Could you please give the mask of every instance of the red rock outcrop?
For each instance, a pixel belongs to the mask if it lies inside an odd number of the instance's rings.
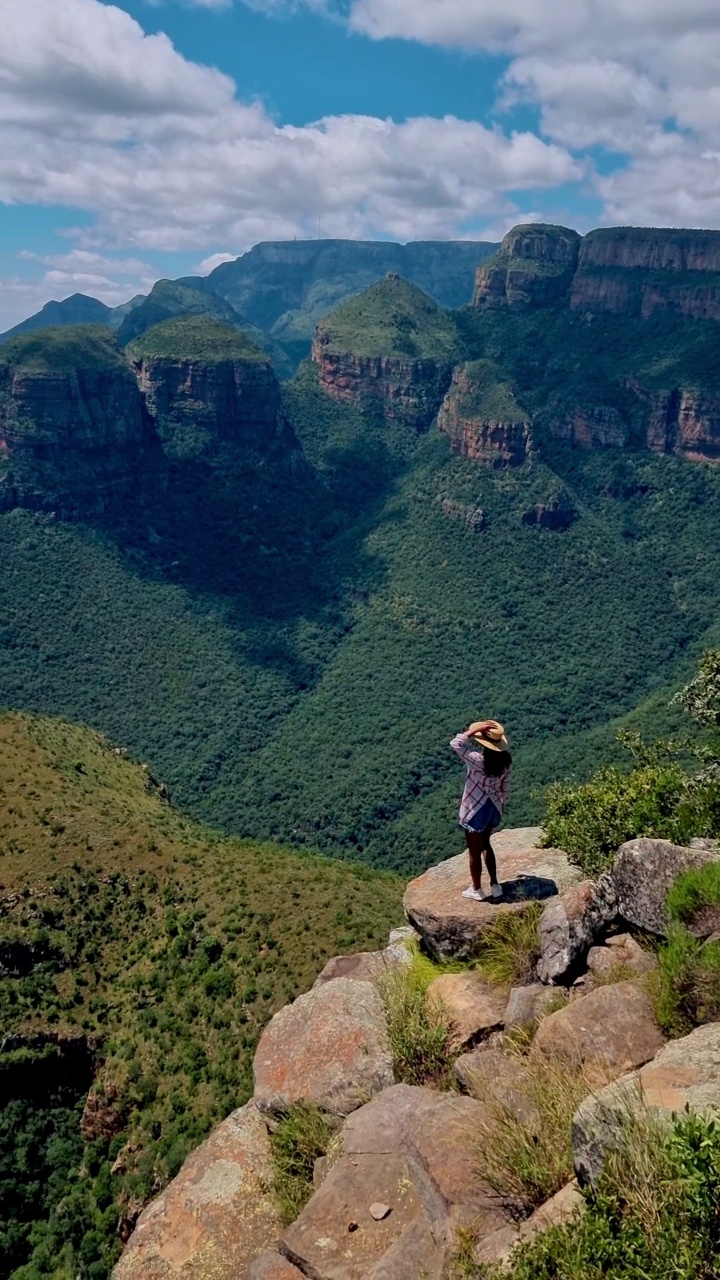
[[[673,311],[699,319],[720,319],[720,233],[713,231],[697,231],[638,228],[614,228],[593,231],[582,240],[577,268],[570,295],[571,309],[593,312],[602,311],[647,317],[660,310]]]
[[[425,359],[357,355],[350,352],[344,353],[328,350],[328,336],[321,332],[314,339],[311,358],[318,368],[320,385],[332,398],[341,403],[356,405],[365,410],[376,413],[386,421],[401,423],[419,431],[427,428],[438,411],[452,375],[452,363]]]
[[[541,224],[515,226],[505,237],[498,253],[478,268],[473,303],[475,307],[507,306],[519,310],[548,305],[561,301],[568,293],[577,263],[581,238],[577,232],[563,227]]]
[[[135,381],[113,339],[101,331],[67,328],[15,339],[4,348],[0,369],[0,512],[19,506],[71,516],[99,514],[115,501],[132,493],[141,481],[162,477],[164,463],[160,443]],[[69,347],[59,338],[43,360],[33,358],[30,347],[49,335],[67,335]]]
[[[139,387],[156,422],[163,443],[169,452],[186,455],[204,452],[224,443],[242,447],[253,453],[264,454],[280,446],[290,451],[298,447],[282,412],[280,385],[269,360],[233,359],[210,361],[143,356],[132,363]]]
[[[496,468],[520,465],[526,460],[530,446],[530,428],[519,407],[511,403],[516,410],[511,418],[498,417],[483,404],[486,388],[479,383],[485,380],[474,376],[472,365],[459,367],[454,372],[451,385],[438,414],[438,427],[450,437],[452,451],[468,458]]]
[[[559,411],[548,417],[548,429],[552,435],[576,447],[589,449],[610,447],[623,448],[629,444],[630,436],[630,425],[615,408],[605,405],[596,405],[589,407],[577,407],[570,413]]]
[[[670,391],[649,392],[634,382],[629,385],[642,403],[646,417],[644,432],[647,446],[655,452],[680,455],[692,461],[720,462],[720,393],[714,395],[693,390],[674,389]]]

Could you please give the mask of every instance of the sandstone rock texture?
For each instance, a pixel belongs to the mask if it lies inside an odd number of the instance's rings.
[[[398,963],[387,957],[384,951],[375,951],[335,957],[328,961],[314,983],[313,989],[339,978],[344,978],[379,985],[391,969]]]
[[[399,423],[417,431],[427,430],[437,413],[452,377],[452,363],[448,361],[359,355],[328,350],[328,336],[320,332],[315,338],[312,349],[312,360],[318,366],[320,386],[334,399],[341,403],[352,404],[376,413],[387,422]]]
[[[269,1140],[264,1122],[252,1102],[228,1117],[184,1163],[179,1174],[160,1196],[145,1209],[113,1273],[113,1280],[244,1280],[254,1257],[275,1244],[281,1230],[269,1189],[273,1174]]]
[[[433,981],[428,988],[427,995],[428,1002],[437,1004],[449,1014],[452,1024],[451,1046],[454,1051],[473,1045],[492,1031],[502,1027],[506,1004],[504,994],[482,980],[475,972],[454,974],[444,974]]]
[[[520,828],[499,833],[492,840],[497,855],[499,876],[506,894],[500,903],[478,902],[462,898],[462,892],[469,884],[468,862],[466,852],[433,867],[409,884],[403,900],[407,918],[421,936],[430,954],[437,958],[468,958],[487,927],[504,913],[523,911],[529,902],[548,899],[564,892],[580,880],[580,873],[569,862],[566,854],[560,850],[536,848],[541,832],[540,828]]]
[[[569,498],[557,497],[545,502],[537,503],[523,514],[523,524],[557,532],[567,531],[578,517],[578,511]]]
[[[281,1255],[274,1251],[268,1251],[259,1256],[250,1264],[247,1274],[247,1280],[301,1280],[302,1273]]]
[[[535,224],[517,226],[506,235],[496,256],[478,268],[473,303],[475,307],[507,306],[518,310],[547,305],[560,301],[568,294],[577,264],[581,240],[577,232],[558,226]]]
[[[614,886],[609,877],[604,877],[597,883],[587,880],[573,886],[559,898],[545,907],[539,925],[540,958],[537,967],[537,974],[542,983],[560,982],[582,961],[593,943],[614,919],[617,913],[617,900]]]
[[[476,1178],[473,1142],[485,1109],[472,1099],[399,1084],[349,1116],[338,1139],[330,1171],[296,1222],[285,1231],[279,1248],[304,1274],[323,1280],[422,1280],[427,1276],[439,1278],[455,1246],[458,1225],[472,1226],[482,1235],[497,1229],[507,1221],[498,1199]],[[369,1210],[376,1199],[385,1203],[391,1211],[378,1222]]]
[[[67,517],[99,514],[134,491],[140,482],[163,484],[166,465],[158,437],[137,386],[114,341],[100,330],[100,338],[84,328],[68,330],[67,349],[59,343],[49,357],[35,367],[27,354],[29,337],[13,341],[0,361],[0,512],[22,506]],[[83,341],[73,343],[72,335],[80,333]]]
[[[459,1057],[454,1068],[457,1081],[470,1096],[497,1111],[509,1113],[525,1123],[532,1124],[539,1117],[531,1097],[532,1085],[526,1065],[517,1056],[509,1056],[499,1049],[482,1047]]]
[[[611,1075],[617,1075],[648,1062],[666,1043],[655,1021],[651,1001],[645,989],[632,981],[600,987],[545,1018],[540,1024],[533,1043],[533,1052],[599,1068]]]
[[[453,374],[451,385],[438,414],[438,426],[450,439],[452,451],[494,468],[517,466],[526,461],[531,443],[529,420],[519,413],[511,418],[495,416],[489,408],[483,408],[482,400],[486,398],[485,387],[479,387],[471,366],[460,366]]]
[[[576,1171],[583,1182],[595,1182],[600,1175],[606,1151],[619,1144],[629,1110],[644,1106],[660,1119],[667,1121],[687,1107],[692,1111],[714,1115],[720,1114],[720,1024],[712,1023],[700,1027],[685,1037],[668,1044],[646,1065],[585,1099],[576,1113],[573,1123],[573,1148]]]
[[[394,1080],[384,1012],[379,994],[371,983],[340,977],[316,987],[279,1011],[263,1031],[254,1059],[255,1101],[261,1112],[283,1114],[295,1103],[302,1102],[316,1105],[333,1114],[346,1115],[366,1098],[392,1085]]]
[[[476,1260],[480,1265],[509,1264],[513,1251],[517,1245],[528,1242],[553,1227],[566,1225],[585,1211],[585,1201],[575,1180],[563,1188],[548,1201],[537,1209],[519,1228],[507,1227],[499,1230],[481,1243],[476,1252]]]
[[[558,1002],[566,998],[563,990],[539,983],[535,983],[522,987],[513,988],[510,993],[503,1020],[505,1029],[509,1030],[531,1026],[547,1013],[556,1010]]]
[[[645,949],[630,934],[618,934],[607,939],[605,945],[592,947],[588,953],[587,964],[590,974],[602,978],[609,978],[617,970],[629,970],[639,976],[654,971],[659,965],[652,952]]]
[[[663,840],[642,838],[625,843],[619,850],[610,875],[617,898],[619,914],[632,925],[657,935],[664,936],[667,928],[665,905],[668,892],[680,874],[689,869],[700,867],[710,861],[718,861],[718,855],[714,850],[697,847],[682,847]]]
[[[227,443],[259,455],[281,449],[287,456],[298,447],[282,412],[280,386],[269,359],[232,359],[208,362],[157,357],[144,357],[135,361],[133,367],[140,389],[155,420],[166,450],[172,455],[189,456],[212,451],[218,444]]]

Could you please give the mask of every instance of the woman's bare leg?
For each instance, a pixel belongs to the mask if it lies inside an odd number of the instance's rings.
[[[470,874],[473,886],[476,890],[480,890],[483,864],[483,833],[469,830],[465,832],[469,859]]]
[[[491,886],[498,884],[497,875],[497,867],[495,855],[491,843],[492,828],[488,828],[480,834],[482,839],[482,850],[487,868]]]

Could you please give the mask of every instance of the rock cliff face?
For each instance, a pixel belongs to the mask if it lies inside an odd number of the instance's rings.
[[[398,422],[420,430],[427,428],[438,411],[452,374],[452,363],[377,356],[365,356],[329,351],[323,334],[316,336],[312,350],[312,361],[318,366],[320,385],[335,400],[375,412],[388,422]]]
[[[519,465],[526,460],[530,446],[530,430],[528,420],[515,400],[510,388],[500,382],[488,362],[480,361],[455,369],[450,388],[438,415],[438,425],[450,438],[452,451],[495,468]]]
[[[678,454],[692,461],[720,462],[720,394],[715,395],[677,388],[670,391],[648,392],[636,383],[629,384],[640,400],[644,413],[644,436],[647,446],[656,452],[667,454]]]
[[[720,233],[712,231],[684,231],[638,228],[613,228],[591,232],[582,241],[577,268],[570,293],[570,305],[574,310],[603,311],[647,317],[658,311],[674,311],[698,319],[720,319]]]
[[[547,417],[549,434],[576,447],[584,449],[646,447],[657,453],[682,456],[693,462],[720,462],[720,396],[689,389],[650,390],[635,380],[628,380],[625,388],[632,394],[626,411],[622,413],[614,407],[602,404],[588,407],[577,407],[571,412],[548,413]]]
[[[155,420],[166,451],[187,453],[207,450],[222,442],[235,444],[254,452],[264,453],[291,436],[281,411],[280,388],[270,363],[263,361],[223,360],[211,363],[162,357],[144,357],[132,363],[139,387]]]
[[[507,234],[498,253],[478,268],[473,305],[479,307],[508,306],[519,311],[566,302],[572,310],[590,313],[605,312],[646,318],[658,311],[676,312],[697,319],[720,319],[720,232],[638,228],[612,228],[593,231],[583,238],[566,228],[537,224],[517,227]]]
[[[505,237],[498,253],[478,268],[473,303],[476,307],[508,306],[519,310],[548,305],[561,301],[570,287],[577,264],[581,238],[577,232],[566,228],[542,224],[516,226]]]
[[[241,330],[207,317],[183,317],[166,321],[152,328],[127,350],[142,395],[156,423],[167,454],[188,457],[212,454],[219,446],[228,445],[259,457],[274,451],[293,452],[297,445],[282,412],[280,387],[269,358]]]
[[[100,329],[82,326],[22,336],[5,344],[0,365],[0,511],[18,506],[72,516],[101,513],[115,501],[133,492],[140,482],[159,481],[163,471],[162,449],[137,385],[113,337]]]

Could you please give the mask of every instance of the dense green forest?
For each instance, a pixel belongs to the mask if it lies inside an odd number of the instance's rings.
[[[537,448],[523,467],[497,472],[451,454],[448,439],[433,427],[425,436],[377,422],[321,392],[312,365],[285,387],[285,409],[305,454],[303,462],[272,456],[260,466],[226,452],[212,461],[177,459],[165,494],[85,524],[17,510],[0,517],[0,633],[3,645],[0,705],[63,715],[106,731],[154,768],[188,811],[231,832],[304,844],[409,873],[456,849],[457,765],[446,746],[450,736],[477,715],[492,714],[507,724],[517,764],[508,822],[535,820],[546,784],[621,757],[613,737],[626,721],[651,734],[673,728],[668,695],[688,676],[701,649],[717,641],[720,614],[715,552],[720,542],[720,475],[713,467],[640,449],[574,451],[546,433],[543,415],[552,398],[624,403],[623,377],[631,366],[651,385],[711,385],[718,360],[714,325],[664,318],[645,323],[597,316],[592,325],[561,310],[530,314],[455,312],[460,354],[492,361],[504,396],[532,416]],[[523,522],[536,505],[560,497],[577,512],[570,528],[553,532]],[[485,529],[473,533],[463,513],[483,510]]]

